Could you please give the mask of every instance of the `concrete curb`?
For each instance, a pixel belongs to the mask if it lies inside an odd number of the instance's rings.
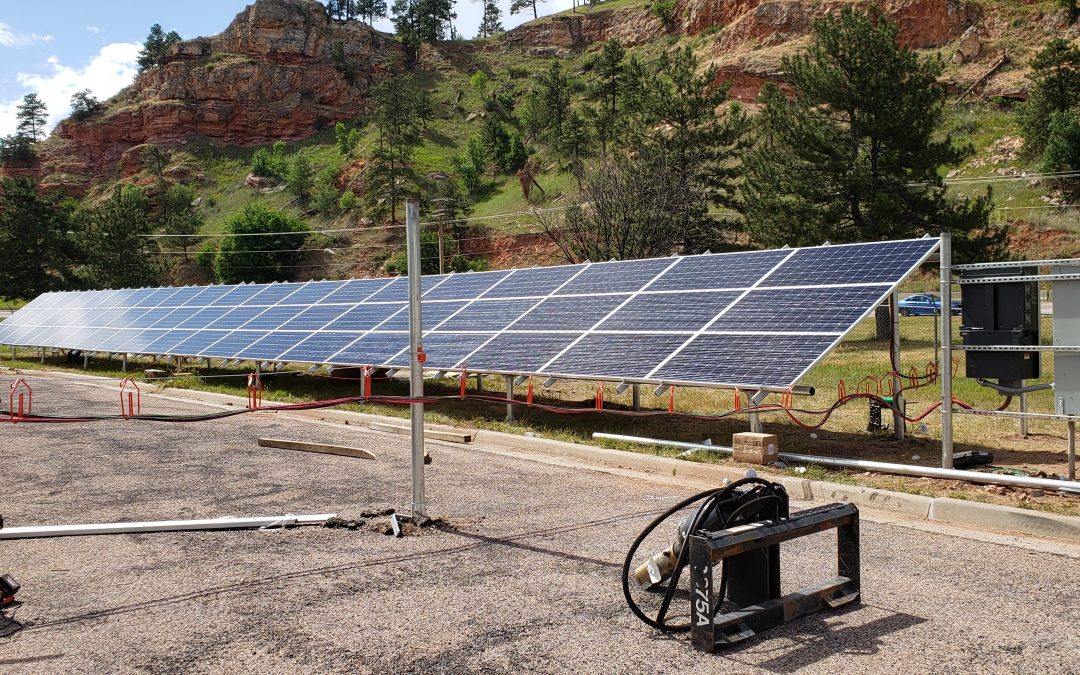
[[[934,498],[873,488],[771,475],[758,471],[760,477],[783,484],[793,498],[800,500],[846,501],[861,508],[916,519],[967,525],[1013,533],[1080,541],[1080,518],[993,504],[942,497]],[[496,431],[477,430],[474,441],[516,450],[526,450],[552,457],[581,460],[593,466],[667,477],[680,477],[699,482],[719,484],[725,479],[734,481],[744,477],[745,469],[720,465],[691,462],[683,460]],[[311,419],[337,421],[348,424],[364,423],[401,424],[403,418],[336,410],[289,411],[283,414]],[[155,387],[155,394],[179,400],[190,400],[234,407],[246,407],[247,403],[243,397],[196,390]],[[66,379],[94,381],[102,379],[93,376],[45,371],[35,371],[47,375],[57,375]],[[428,425],[432,429],[452,429],[438,425]]]

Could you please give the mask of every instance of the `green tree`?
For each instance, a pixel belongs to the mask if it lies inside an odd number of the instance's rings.
[[[85,89],[74,94],[71,98],[71,105],[72,111],[71,118],[77,121],[84,121],[92,117],[102,111],[104,106],[97,98],[93,96],[91,90]]]
[[[576,110],[572,110],[567,116],[557,143],[558,149],[561,155],[567,162],[570,173],[577,178],[580,188],[585,159],[591,154],[592,144],[592,138],[586,121]]]
[[[0,297],[31,299],[43,293],[71,288],[75,281],[71,270],[79,255],[72,234],[71,211],[58,191],[39,195],[36,182],[27,178],[0,178]]]
[[[504,31],[501,21],[501,10],[496,0],[480,0],[483,5],[483,10],[481,20],[478,29],[478,37],[483,38],[489,37]]]
[[[534,141],[547,128],[548,122],[544,105],[541,95],[531,90],[524,95],[518,113],[518,118],[520,126],[527,140]]]
[[[345,158],[349,157],[359,144],[361,136],[360,131],[355,128],[349,128],[343,122],[338,122],[335,128],[335,136],[337,148]]]
[[[171,160],[171,155],[166,151],[154,144],[148,144],[142,152],[140,160],[144,168],[152,173],[160,181],[164,181],[165,177],[164,174]]]
[[[562,69],[561,63],[557,60],[552,63],[547,73],[540,76],[539,81],[541,102],[543,106],[545,116],[556,135],[561,135],[563,122],[569,109],[571,92],[569,80]]]
[[[1045,172],[1070,172],[1080,170],[1080,116],[1073,110],[1056,112],[1052,114],[1049,126],[1047,143],[1040,162],[1039,170]]]
[[[375,144],[371,151],[367,168],[367,198],[372,212],[389,214],[392,223],[397,223],[398,206],[406,193],[415,192],[416,177],[412,165],[413,152],[420,143],[422,134],[419,97],[409,78],[400,76],[385,81],[376,87],[373,93],[376,111],[372,120],[377,134]]]
[[[293,275],[293,268],[303,261],[305,253],[302,249],[309,229],[306,223],[295,217],[256,203],[247,206],[244,210],[227,221],[225,233],[214,258],[214,272],[219,283],[266,283],[289,280]]]
[[[980,258],[999,256],[1005,237],[1005,230],[988,225],[992,204],[989,194],[971,200],[947,197],[938,168],[958,163],[971,151],[940,132],[945,93],[937,81],[944,67],[941,59],[921,56],[897,43],[897,25],[880,16],[868,17],[849,7],[815,23],[812,44],[804,54],[784,59],[783,70],[795,93],[792,101],[773,86],[762,94],[756,148],[747,160],[748,172],[744,188],[746,225],[755,242],[768,246],[867,241],[916,236],[945,229],[953,230],[958,259],[982,248]]]
[[[625,51],[617,40],[611,38],[604,46],[594,68],[595,78],[588,90],[588,97],[595,104],[588,109],[587,113],[601,147],[601,151],[606,154],[608,144],[614,137],[619,116],[619,105],[622,98],[625,81],[624,74]]]
[[[526,10],[531,9],[535,19],[538,18],[537,4],[544,2],[544,0],[511,0],[510,9],[510,14],[515,15]]]
[[[28,93],[23,97],[22,101],[16,108],[16,135],[26,138],[33,142],[37,142],[45,137],[47,121],[47,105],[34,93]]]
[[[485,175],[489,161],[489,157],[480,138],[474,136],[467,142],[465,155],[455,157],[453,161],[456,171],[469,194],[477,193],[483,188]]]
[[[195,205],[196,196],[194,190],[189,186],[177,183],[168,187],[162,198],[162,228],[167,235],[181,235],[169,240],[175,243],[183,253],[184,261],[188,261],[188,253],[191,246],[197,242],[193,236],[198,233],[203,224],[203,219]]]
[[[314,182],[314,170],[308,158],[301,152],[297,152],[290,161],[286,180],[287,190],[297,198],[305,198],[310,196]]]
[[[160,253],[149,236],[154,231],[150,203],[142,189],[132,185],[120,185],[115,188],[109,199],[95,206],[85,207],[79,214],[82,226],[79,241],[87,262],[80,271],[89,286],[104,289],[160,285],[163,271]]]
[[[260,148],[253,153],[251,171],[253,175],[278,180],[285,180],[288,174],[289,164],[285,151],[285,144],[279,141],[274,144],[271,149]]]
[[[366,21],[369,26],[373,26],[374,20],[387,17],[387,5],[386,0],[359,0],[356,4],[356,12],[358,16]]]
[[[1053,113],[1066,111],[1075,106],[1080,99],[1080,50],[1064,39],[1058,38],[1052,40],[1031,61],[1033,86],[1028,100],[1017,107],[1017,119],[1025,144],[1025,153],[1036,157],[1045,149],[1050,121]]]
[[[394,0],[390,12],[396,36],[404,48],[407,64],[411,65],[415,63],[422,40],[420,30],[419,5],[422,0]]]
[[[181,36],[173,30],[166,34],[160,24],[154,24],[151,28],[143,47],[138,56],[137,61],[140,72],[156,66],[163,62],[173,44],[181,41]]]
[[[0,139],[0,163],[8,163],[15,162],[30,163],[34,158],[33,142],[29,138],[15,134]]]

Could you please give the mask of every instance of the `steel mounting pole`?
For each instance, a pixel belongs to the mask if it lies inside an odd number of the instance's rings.
[[[641,408],[640,389],[640,385],[636,384],[632,386],[632,407],[635,412],[640,412]]]
[[[759,413],[749,413],[750,431],[753,433],[763,433],[763,425]],[[764,391],[758,391],[749,398],[750,405],[754,407],[761,405],[768,396],[770,392]]]
[[[422,354],[421,272],[420,219],[419,199],[412,197],[406,200],[406,236],[409,285],[410,347],[410,393],[414,402],[411,406],[412,512],[414,521],[419,522],[426,518],[424,459],[424,405],[420,401],[424,394]]]
[[[1071,482],[1076,480],[1076,423],[1075,419],[1070,419],[1067,424],[1068,432],[1068,447],[1067,462],[1068,478]]]
[[[1026,417],[1021,416],[1019,419],[1019,435],[1023,438],[1028,438],[1029,434],[1028,425],[1028,421]],[[1019,396],[1019,407],[1018,409],[1020,413],[1027,413],[1027,403],[1026,394],[1022,393]],[[1019,384],[1019,388],[1023,388],[1025,383],[1021,380]]]
[[[508,401],[512,401],[514,396],[513,392],[514,386],[514,377],[510,375],[505,376],[506,388],[506,398]],[[511,422],[515,421],[514,410],[514,405],[508,402],[506,408],[506,421]]]
[[[941,319],[941,356],[939,366],[942,399],[941,408],[942,463],[942,469],[953,469],[953,422],[952,387],[953,383],[952,352],[952,313],[951,233],[942,231],[939,255],[940,281],[940,294],[942,306]]]
[[[901,356],[900,337],[899,294],[895,289],[890,296],[891,324],[891,364],[894,371],[892,378],[893,400],[894,409],[893,416],[894,439],[901,441],[905,439],[906,427],[903,415],[905,410],[904,400],[901,392],[902,384],[900,373],[901,365]]]

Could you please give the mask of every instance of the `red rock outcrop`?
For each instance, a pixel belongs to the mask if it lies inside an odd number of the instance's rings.
[[[369,89],[402,56],[399,42],[358,22],[336,22],[328,18],[321,4],[312,0],[258,0],[239,14],[225,32],[212,38],[199,38],[174,45],[164,64],[141,73],[133,85],[120,93],[103,114],[83,122],[65,121],[58,126],[51,138],[39,147],[39,175],[44,182],[79,195],[92,180],[128,175],[139,168],[127,151],[144,144],[177,145],[194,136],[232,145],[251,146],[275,141],[304,139],[329,124],[356,116],[365,108]]]

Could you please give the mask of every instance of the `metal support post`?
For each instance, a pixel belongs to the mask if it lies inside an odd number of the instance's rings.
[[[942,398],[941,413],[942,457],[942,469],[953,469],[953,422],[952,387],[953,383],[952,350],[952,324],[951,233],[945,232],[941,233],[940,257],[940,294],[942,306],[941,319],[941,356],[939,365]]]
[[[125,353],[122,358],[122,372],[127,372],[128,368],[128,354]]]
[[[1068,478],[1071,482],[1076,480],[1076,420],[1071,418],[1068,422],[1068,453],[1067,457],[1068,465]]]
[[[421,251],[419,230],[420,226],[420,207],[418,198],[407,198],[406,203],[406,234],[409,287],[410,347],[410,394],[415,402],[424,396],[421,297]],[[412,497],[412,513],[414,521],[418,522],[426,518],[424,462],[424,403],[411,403]]]
[[[483,375],[477,372],[476,377],[476,384],[477,392],[482,394],[484,391],[483,379]]]
[[[1021,437],[1026,439],[1029,434],[1027,418],[1022,416],[1018,418],[1019,426],[1019,433]],[[1019,396],[1019,413],[1027,413],[1027,399],[1026,394],[1022,393]],[[1024,384],[1022,379],[1019,384],[1019,388],[1023,388]]]
[[[894,438],[901,441],[905,439],[906,426],[903,414],[905,409],[903,397],[901,392],[902,386],[900,374],[901,364],[899,298],[898,291],[894,290],[890,298],[892,323],[891,328],[891,361],[894,372],[892,377],[893,387],[893,404],[895,408],[893,415]]]
[[[43,366],[45,363],[45,350],[43,347],[40,351],[40,362]]]
[[[508,401],[513,401],[514,376],[505,376],[506,388],[506,397]],[[507,407],[506,422],[512,422],[515,420],[514,411],[514,406],[508,402]]]
[[[84,353],[83,358],[83,370],[87,370],[88,369],[88,365],[89,357],[88,353]]]
[[[632,385],[632,403],[634,412],[640,412],[641,408],[640,395],[640,385]]]
[[[759,413],[749,413],[750,429],[751,433],[763,433],[763,426]],[[759,391],[749,398],[750,405],[755,407],[762,404],[769,394],[769,392]]]

